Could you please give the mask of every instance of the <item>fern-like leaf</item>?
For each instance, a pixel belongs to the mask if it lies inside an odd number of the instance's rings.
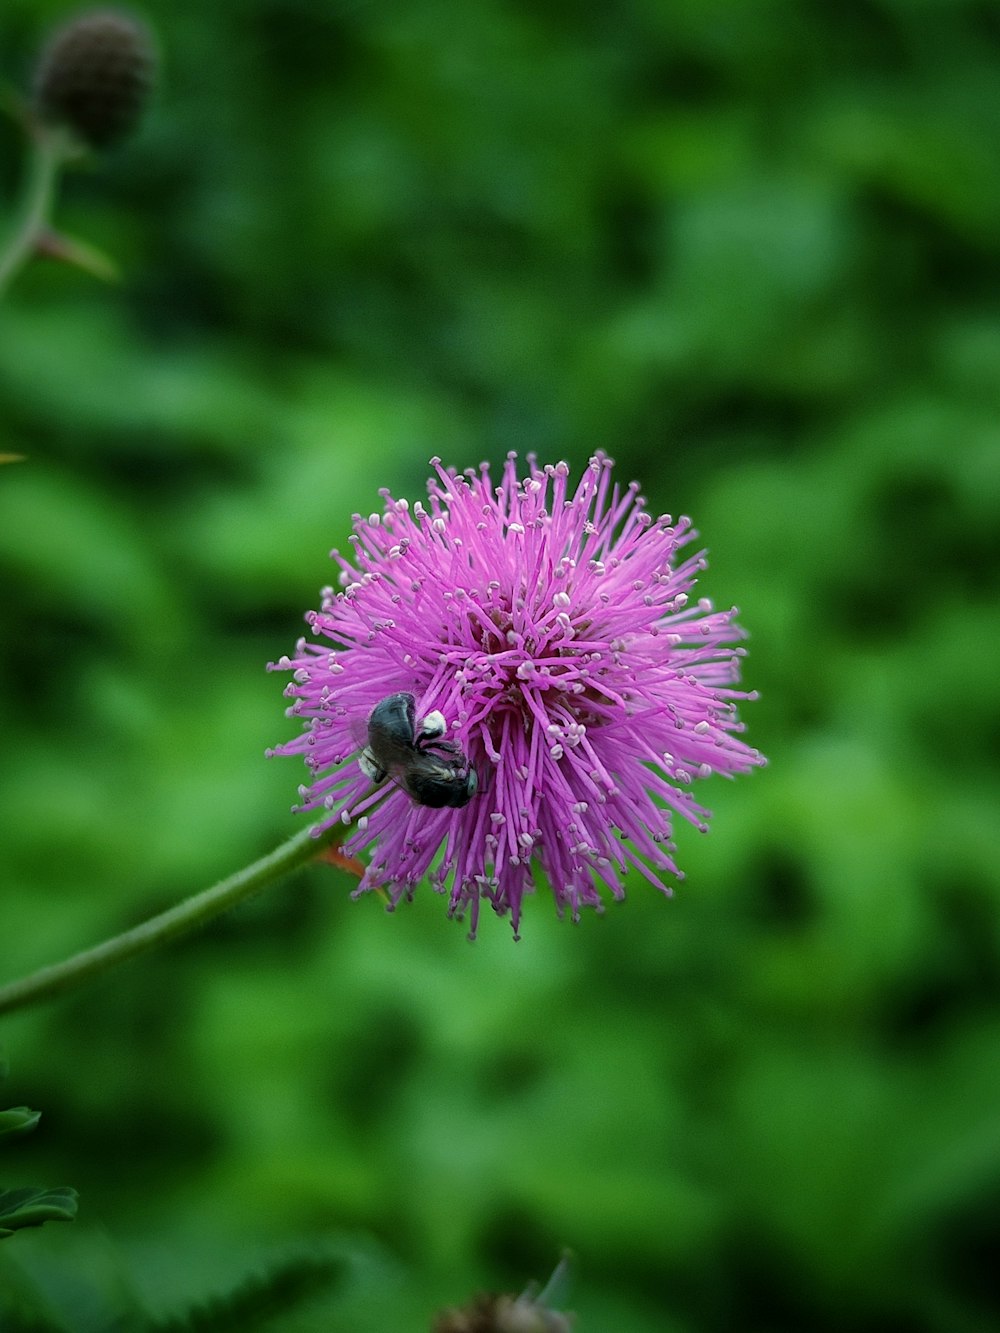
[[[301,1255],[277,1264],[265,1273],[249,1277],[229,1292],[196,1304],[186,1311],[151,1325],[147,1333],[243,1333],[247,1330],[263,1328],[273,1319],[284,1314],[331,1287],[346,1271],[345,1260],[331,1256]]]

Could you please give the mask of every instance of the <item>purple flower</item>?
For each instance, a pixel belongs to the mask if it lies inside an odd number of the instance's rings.
[[[527,478],[520,479],[514,454],[494,487],[487,464],[459,475],[434,459],[427,506],[383,495],[384,512],[354,517],[353,560],[336,553],[341,591],[324,590],[321,610],[305,617],[322,642],[300,640],[293,660],[285,657],[268,668],[293,670],[288,715],[305,719],[305,731],[272,753],[303,755],[313,777],[298,809],[321,813],[317,831],[338,820],[352,827],[343,847],[348,856],[370,848],[370,863],[357,892],[384,886],[393,907],[428,874],[437,891],[449,893],[449,915],[469,911],[473,937],[483,898],[518,931],[523,898],[541,872],[551,885],[559,911],[601,906],[600,885],[621,899],[630,866],[669,895],[663,874],[682,878],[672,858],[672,819],[676,813],[704,831],[708,814],[688,790],[695,779],[747,771],[765,760],[741,740],[735,701],[754,696],[738,689],[741,632],[734,617],[690,596],[706,555],[683,553],[696,536],[688,518],[650,517],[634,482],[623,491],[612,479],[612,460],[598,453],[572,493],[566,463],[541,468],[529,457]],[[368,720],[379,705],[398,694],[415,696],[408,755],[428,758],[475,789],[439,809],[418,803],[402,761],[396,774],[369,746]],[[405,731],[405,709],[398,699],[389,710]]]

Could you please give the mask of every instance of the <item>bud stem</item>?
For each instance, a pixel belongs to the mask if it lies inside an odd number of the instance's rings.
[[[135,927],[59,963],[44,967],[26,977],[0,988],[0,1015],[43,1001],[83,983],[121,962],[173,939],[206,923],[322,853],[326,848],[340,841],[345,831],[342,825],[335,825],[315,837],[310,827],[297,834],[267,855],[217,884]]]
[[[48,229],[59,172],[66,157],[66,143],[63,133],[39,127],[31,136],[31,151],[29,169],[21,211],[21,219],[0,257],[0,297],[17,271],[32,257],[38,242]]]

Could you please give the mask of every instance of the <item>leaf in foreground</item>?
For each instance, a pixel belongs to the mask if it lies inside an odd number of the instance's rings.
[[[78,1202],[77,1192],[69,1187],[43,1188],[25,1187],[0,1191],[0,1239],[8,1237],[16,1230],[55,1220],[71,1221],[76,1217]]]

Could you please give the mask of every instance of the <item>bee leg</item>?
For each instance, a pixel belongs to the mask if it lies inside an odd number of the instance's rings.
[[[437,740],[444,736],[447,730],[447,723],[443,715],[440,711],[435,710],[427,714],[421,721],[416,741],[418,747],[423,748],[429,743]]]

